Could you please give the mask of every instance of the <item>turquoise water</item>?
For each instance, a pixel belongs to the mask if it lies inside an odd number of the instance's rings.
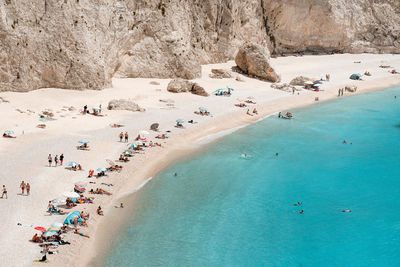
[[[293,111],[295,119],[289,121],[271,117],[245,128],[210,145],[200,154],[173,166],[161,173],[144,188],[138,201],[138,206],[127,227],[116,240],[106,266],[400,266],[400,87],[379,92],[346,98]],[[239,156],[244,152],[251,156],[248,160]],[[342,213],[343,209],[351,209],[352,213]],[[298,201],[302,202],[301,207],[293,206]],[[303,209],[305,214],[297,213]]]

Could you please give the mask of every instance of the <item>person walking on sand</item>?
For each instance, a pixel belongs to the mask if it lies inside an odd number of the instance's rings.
[[[5,194],[6,200],[8,198],[6,186],[4,184],[2,190],[2,194],[1,198],[5,197],[4,196]]]
[[[49,167],[51,167],[52,161],[52,157],[50,153],[48,157]]]
[[[341,89],[339,87],[338,92],[338,97],[340,97],[341,93]]]
[[[128,142],[128,139],[129,137],[127,132],[125,132],[125,142]]]
[[[87,112],[87,105],[84,106],[83,114],[86,114]]]
[[[58,155],[56,155],[54,159],[55,165],[55,167],[57,167],[58,161]]]
[[[21,190],[21,195],[24,195],[25,187],[26,186],[23,180],[20,185],[20,187],[22,191]]]
[[[64,156],[65,155],[61,154],[59,160],[60,158],[60,164],[62,167],[63,164]]]
[[[122,131],[119,136],[120,138],[120,142],[122,142],[124,135]]]
[[[26,185],[26,190],[28,197],[30,194],[30,185],[28,182]]]

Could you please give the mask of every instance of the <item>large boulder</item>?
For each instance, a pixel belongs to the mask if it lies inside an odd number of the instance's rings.
[[[194,94],[202,96],[209,96],[209,95],[205,90],[204,88],[200,86],[196,83],[194,83],[191,90],[191,93]]]
[[[187,80],[182,79],[178,78],[179,79],[175,79],[171,80],[167,87],[167,91],[175,93],[190,92],[193,86],[193,83]]]
[[[142,108],[137,104],[130,100],[124,99],[118,99],[120,100],[115,99],[113,100],[111,100],[108,104],[108,109],[111,110],[124,110],[136,112],[137,111],[138,111],[142,112],[146,110]]]
[[[267,80],[273,82],[280,82],[280,76],[276,72],[269,62],[270,58],[270,53],[267,48],[257,44],[247,43],[241,46],[236,56],[235,61],[240,70],[250,75],[256,76]]]
[[[299,76],[295,78],[290,82],[290,85],[295,86],[305,86],[305,83],[309,81],[311,81],[311,79],[307,77],[301,76]]]
[[[190,81],[178,78],[179,79],[175,79],[171,80],[167,87],[167,91],[175,93],[190,92],[197,95],[204,96],[208,96],[208,94],[204,89],[204,88],[200,86],[196,83],[190,82]]]
[[[212,72],[209,76],[211,78],[219,79],[226,78],[232,78],[232,76],[230,72],[226,70],[222,69],[211,69],[211,73]]]

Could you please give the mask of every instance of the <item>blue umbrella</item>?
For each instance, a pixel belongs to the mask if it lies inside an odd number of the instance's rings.
[[[89,143],[89,140],[85,139],[81,139],[80,141],[79,139],[79,143],[86,144],[84,143]]]
[[[99,172],[103,171],[107,171],[106,168],[98,168],[97,171]]]
[[[207,112],[207,108],[201,107],[199,107],[199,109],[200,111]]]
[[[70,167],[74,167],[78,165],[79,164],[75,162],[71,162],[67,165]]]
[[[5,133],[9,135],[14,135],[14,132],[10,130],[6,130]]]
[[[136,144],[129,143],[128,146],[128,148],[132,148],[136,147]]]
[[[213,92],[215,93],[225,90],[224,88],[220,88],[222,89],[218,89]]]
[[[179,123],[184,123],[186,121],[182,119],[177,119],[176,122]]]

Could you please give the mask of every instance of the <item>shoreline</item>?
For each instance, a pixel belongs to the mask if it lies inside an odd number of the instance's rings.
[[[122,195],[112,202],[119,202],[128,203],[134,207],[136,199],[140,197],[140,190],[155,178],[161,172],[178,162],[182,161],[184,157],[192,157],[199,153],[209,145],[218,140],[239,130],[272,116],[281,110],[304,108],[315,104],[338,100],[338,96],[330,91],[325,91],[322,95],[321,92],[313,93],[302,98],[303,102],[292,103],[284,109],[280,103],[272,107],[258,106],[259,115],[254,117],[250,121],[248,115],[237,112],[225,115],[231,118],[235,115],[241,117],[231,121],[222,119],[218,122],[216,121],[208,123],[210,125],[202,126],[202,133],[190,133],[183,134],[178,138],[186,138],[196,143],[194,147],[180,147],[179,155],[173,150],[162,152],[167,156],[172,156],[165,165],[148,173],[147,180],[143,175],[144,181],[139,187],[129,192]],[[121,234],[132,215],[133,207],[127,212],[121,214],[119,209],[114,209],[111,207],[117,203],[110,203],[107,209],[111,211],[108,218],[98,223],[95,233],[97,243],[94,239],[90,248],[91,256],[86,255],[84,263],[85,266],[104,266],[105,260],[109,257],[110,248],[118,239],[117,235]],[[355,93],[348,93],[343,97],[349,97],[388,89],[400,85],[400,80],[396,79],[385,79],[374,80],[372,83],[363,84]],[[116,222],[110,218],[117,215],[120,220],[116,227]],[[112,225],[117,229],[111,232],[105,230],[111,228]],[[218,123],[220,128],[215,130],[215,123]],[[315,95],[319,97],[319,101],[314,100]],[[157,165],[157,160],[150,165]],[[385,81],[384,85],[377,85]],[[283,97],[282,102],[287,99]],[[205,141],[208,137],[212,137]],[[106,241],[110,241],[106,245]]]
[[[81,229],[92,238],[87,239],[71,234],[65,237],[72,245],[59,247],[59,254],[50,257],[50,266],[65,264],[72,266],[87,266],[94,257],[99,257],[99,243],[108,243],[112,235],[107,227],[108,220],[121,225],[128,221],[121,215],[132,216],[129,211],[135,209],[134,201],[123,209],[112,208],[121,197],[130,198],[140,197],[144,182],[169,166],[199,152],[222,137],[279,111],[288,110],[337,99],[337,89],[346,85],[358,85],[357,93],[345,93],[346,97],[400,85],[400,75],[393,75],[378,67],[382,59],[387,59],[392,66],[400,66],[400,56],[363,54],[359,55],[338,55],[293,57],[272,59],[281,73],[283,83],[297,76],[319,77],[320,73],[331,73],[331,81],[324,83],[320,92],[301,90],[298,95],[270,88],[271,84],[236,74],[230,79],[212,79],[208,77],[212,68],[230,69],[235,63],[231,62],[202,66],[203,77],[195,80],[210,93],[217,88],[231,85],[236,89],[232,97],[200,97],[188,93],[176,94],[170,93],[165,89],[170,79],[113,79],[113,87],[99,91],[75,91],[56,89],[43,89],[26,93],[1,92],[0,96],[11,102],[0,104],[0,112],[6,114],[0,124],[3,130],[13,130],[19,136],[12,140],[4,138],[0,140],[0,158],[5,164],[0,180],[9,190],[9,200],[0,200],[0,214],[5,219],[0,227],[0,240],[8,240],[0,245],[0,254],[4,264],[12,266],[17,258],[20,265],[32,265],[32,260],[40,256],[37,245],[26,241],[35,233],[32,228],[16,226],[17,222],[46,227],[56,220],[61,221],[66,216],[48,216],[44,211],[49,200],[61,197],[64,192],[72,189],[77,181],[95,181],[98,185],[88,185],[88,189],[102,186],[101,181],[115,186],[102,188],[112,192],[112,196],[95,195],[95,205],[80,205],[69,211],[82,210],[90,213],[89,227]],[[154,147],[134,156],[124,167],[121,173],[98,179],[87,179],[87,170],[107,166],[105,159],[116,159],[127,145],[118,141],[119,131],[128,131],[132,139],[140,130],[146,130],[154,122],[160,122],[160,131],[171,130],[170,139],[162,140],[153,139],[155,133],[151,133],[148,138],[162,143],[163,147]],[[79,108],[86,104],[94,107],[117,98],[130,99],[145,108],[147,112],[105,111],[103,117],[79,115]],[[53,156],[62,153],[66,155],[65,164],[75,160],[83,165],[84,172],[74,172],[59,168],[47,168],[47,156],[50,152]],[[245,109],[234,107],[236,103],[241,101],[252,95],[258,104],[248,108],[258,108],[259,116],[248,116]],[[57,120],[48,122],[45,130],[36,128],[39,112],[51,108]],[[29,197],[17,196],[19,179],[31,182],[32,189]],[[362,81],[349,81],[348,76],[363,69],[372,71],[374,76]],[[90,139],[91,152],[76,151],[76,142],[83,138]],[[173,127],[177,118],[198,120],[198,124],[185,124],[186,130],[177,129]],[[208,107],[214,117],[199,116],[192,114],[200,106]],[[112,123],[124,124],[125,128],[113,129],[108,126]],[[98,216],[95,211],[100,204],[106,216]],[[172,99],[173,107],[167,106],[161,99]],[[244,81],[236,81],[234,76],[240,76]],[[362,60],[363,64],[353,64],[357,60]],[[317,95],[320,102],[313,101]],[[116,226],[116,231],[122,230]]]

